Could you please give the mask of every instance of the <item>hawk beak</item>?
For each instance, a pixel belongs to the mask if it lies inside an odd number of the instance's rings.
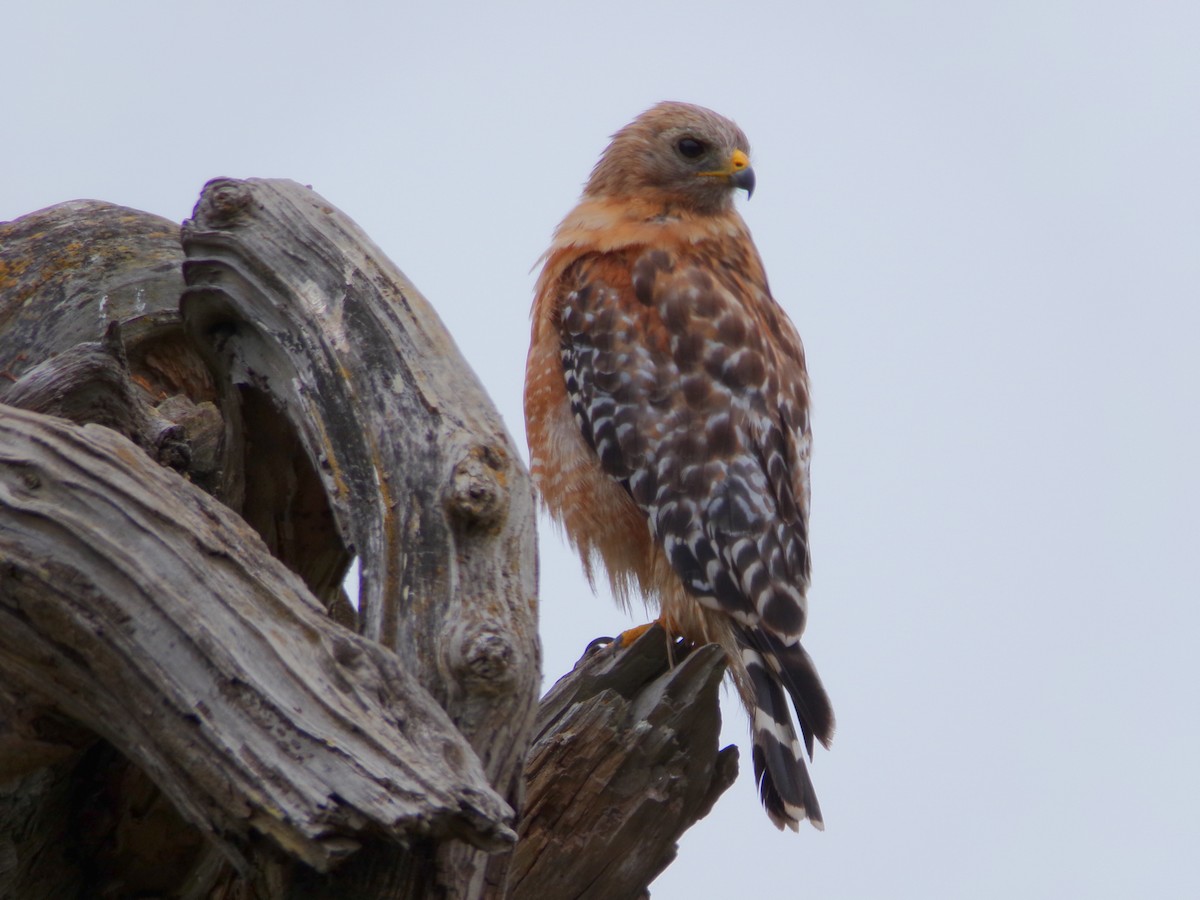
[[[748,155],[740,149],[735,149],[730,162],[730,179],[735,188],[746,190],[748,199],[752,196],[756,183],[755,173],[750,166]]]
[[[748,167],[735,171],[731,176],[731,181],[735,188],[744,189],[747,193],[747,199],[751,198],[754,191],[756,183],[756,179],[755,174],[752,168]]]
[[[735,188],[746,190],[748,197],[752,196],[756,183],[755,174],[750,166],[748,154],[737,148],[733,153],[727,168],[721,170],[699,173],[705,176],[721,176],[727,178]]]

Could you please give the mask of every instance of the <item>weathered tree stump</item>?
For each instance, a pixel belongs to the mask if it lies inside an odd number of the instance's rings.
[[[477,761],[444,712],[417,684],[395,655],[333,623],[292,572],[269,554],[258,535],[226,507],[153,461],[107,428],[76,425],[10,408],[0,420],[0,495],[6,510],[0,541],[6,563],[0,574],[0,666],[9,684],[20,684],[105,739],[152,777],[185,816],[244,866],[240,847],[253,827],[317,870],[325,871],[355,847],[343,835],[368,830],[392,834],[398,843],[415,836],[450,834],[492,849],[511,839],[511,812],[491,788]]]
[[[714,647],[669,652],[663,634],[587,656],[547,697],[534,727],[539,670],[532,496],[527,475],[494,409],[427,302],[351,221],[309,189],[287,181],[210,182],[184,229],[152,215],[89,200],[64,204],[0,225],[0,541],[0,896],[66,897],[636,897],[673,856],[677,836],[707,811],[736,771],[736,751],[718,751],[716,695],[724,664]],[[357,611],[341,586],[353,558],[361,568]]]
[[[527,802],[510,879],[510,896],[516,900],[552,897],[596,899],[643,896],[647,885],[674,859],[679,835],[709,811],[721,793],[733,783],[738,771],[737,747],[718,748],[721,717],[716,714],[719,690],[726,664],[722,649],[712,644],[693,649],[668,641],[663,629],[656,624],[626,650],[610,646],[590,652],[542,699],[534,743],[526,766]]]

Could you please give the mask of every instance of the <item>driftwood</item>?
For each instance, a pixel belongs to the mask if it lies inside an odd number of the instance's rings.
[[[715,648],[671,651],[656,630],[626,651],[611,648],[589,655],[546,697],[533,734],[539,663],[532,505],[528,478],[492,405],[425,300],[352,222],[313,192],[289,181],[210,182],[183,231],[158,217],[93,201],[76,201],[0,225],[0,405],[0,499],[0,895],[50,897],[157,895],[184,897],[637,897],[671,859],[678,836],[708,809],[736,772],[736,750],[717,751],[716,694],[724,664]],[[356,556],[362,570],[357,611],[341,587],[348,565]]]
[[[655,625],[626,650],[609,646],[586,655],[544,698],[538,714],[536,738],[526,767],[527,805],[511,873],[510,890],[514,900],[567,897],[595,899],[642,896],[646,886],[674,859],[678,837],[708,810],[737,776],[737,747],[717,751],[721,717],[715,714],[726,661],[719,646],[707,645],[690,651],[680,643],[669,644],[663,630]],[[591,773],[581,784],[579,770]]]
[[[115,746],[154,779],[179,809],[243,866],[238,847],[252,827],[321,872],[355,848],[341,834],[370,830],[405,837],[451,834],[488,848],[504,845],[512,813],[495,793],[458,731],[391,652],[332,623],[294,575],[272,556],[255,533],[223,505],[160,466],[106,428],[70,424],[9,408],[0,419],[0,498],[7,510],[0,539],[6,565],[0,575],[0,665],[9,684],[20,684]]]

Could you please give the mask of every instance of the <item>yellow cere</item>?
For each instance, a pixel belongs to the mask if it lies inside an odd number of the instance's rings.
[[[745,152],[739,149],[735,149],[731,156],[729,166],[723,169],[697,173],[702,176],[729,176],[746,169],[749,167],[749,157]]]

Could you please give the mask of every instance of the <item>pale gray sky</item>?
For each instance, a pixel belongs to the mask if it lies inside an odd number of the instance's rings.
[[[520,395],[534,263],[612,132],[658,99],[688,99],[733,117],[750,136],[759,189],[742,209],[764,256],[774,291],[805,337],[814,389],[814,582],[807,642],[837,707],[839,734],[813,767],[828,831],[777,834],[759,808],[744,754],[743,777],[684,840],[678,862],[653,886],[656,900],[715,897],[1104,898],[1199,896],[1200,590],[1197,583],[1200,433],[1200,6],[1192,2],[861,2],[353,3],[68,3],[10,3],[0,34],[0,221],[70,198],[102,198],[182,220],[211,176],[281,176],[310,184],[364,227],[435,304],[523,448]],[[547,687],[593,638],[627,624],[606,597],[592,597],[575,561],[550,528],[542,528],[542,629]],[[727,703],[725,737],[747,747],[744,714]]]

